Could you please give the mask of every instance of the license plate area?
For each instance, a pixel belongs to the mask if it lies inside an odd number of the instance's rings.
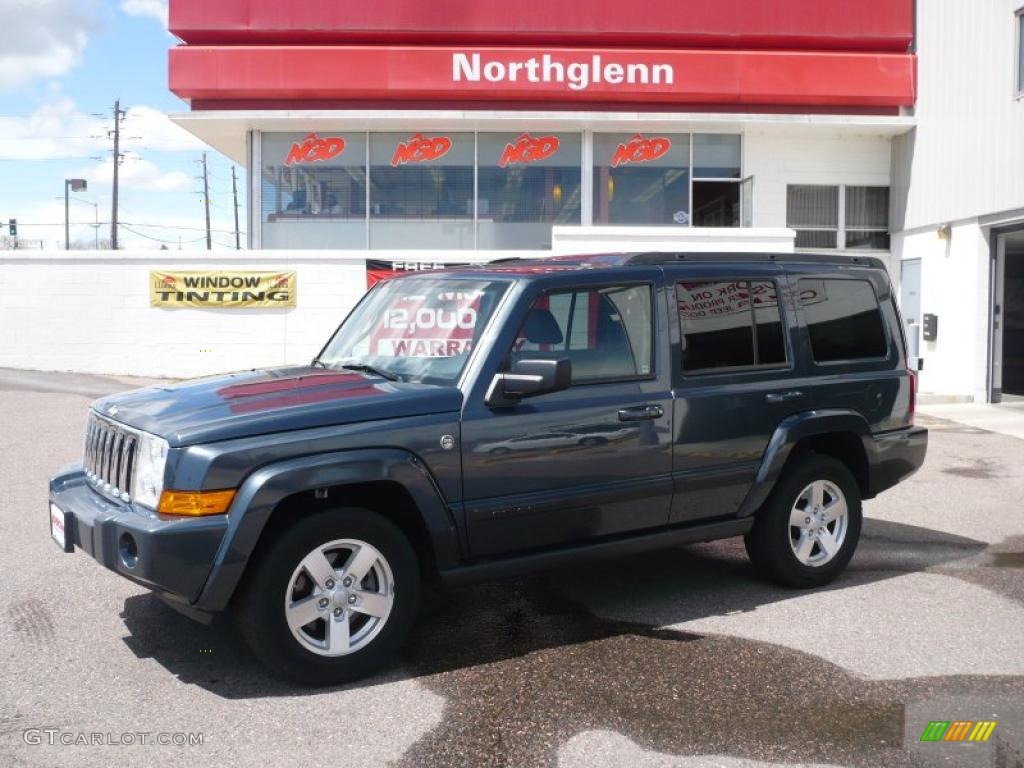
[[[72,514],[63,510],[51,503],[50,506],[50,530],[51,536],[57,545],[66,553],[70,553],[74,551],[74,546],[72,530]]]

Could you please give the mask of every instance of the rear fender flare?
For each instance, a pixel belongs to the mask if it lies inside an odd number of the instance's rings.
[[[866,455],[871,456],[870,447],[872,435],[869,425],[862,415],[852,410],[838,409],[800,412],[785,418],[776,429],[768,443],[759,469],[752,486],[740,508],[738,515],[742,517],[753,515],[765,502],[781,475],[794,448],[802,439],[818,435],[843,432],[856,434],[863,441]]]

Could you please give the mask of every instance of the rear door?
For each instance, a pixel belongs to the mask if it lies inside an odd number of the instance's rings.
[[[670,313],[674,336],[673,391],[675,397],[673,473],[675,492],[671,516],[673,523],[733,515],[750,489],[771,435],[786,416],[810,407],[810,393],[794,352],[798,339],[792,300],[783,271],[775,264],[748,264],[739,272],[709,265],[667,268],[667,283],[672,287]]]
[[[662,275],[660,268],[645,267],[615,272],[613,277],[572,273],[573,282],[530,286],[507,323],[464,406],[462,432],[464,503],[471,554],[476,558],[583,542],[595,538],[667,524],[672,491],[670,430],[672,409]],[[487,386],[497,372],[508,369],[517,358],[568,357],[573,363],[572,385],[566,390],[529,398],[512,407],[491,408],[483,401]]]

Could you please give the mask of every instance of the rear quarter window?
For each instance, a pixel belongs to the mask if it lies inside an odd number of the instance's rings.
[[[888,344],[879,303],[872,284],[866,280],[844,279],[800,279],[798,283],[799,297],[803,309],[811,344],[814,361],[819,363],[884,358],[888,352]]]

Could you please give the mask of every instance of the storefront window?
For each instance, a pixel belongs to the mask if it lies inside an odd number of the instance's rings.
[[[739,179],[741,175],[741,139],[740,135],[694,134],[693,165],[695,179]]]
[[[673,133],[594,133],[593,142],[592,188],[583,188],[584,137],[581,133],[412,131],[406,132],[261,133],[261,244],[263,248],[441,250],[539,250],[551,248],[553,226],[582,224],[583,195],[590,195],[594,225],[735,227],[752,225],[752,178],[741,180],[741,136],[733,135]],[[879,235],[872,218],[864,223],[864,236],[876,242]]]
[[[737,135],[695,134],[693,138],[693,190],[692,225],[698,227],[739,227],[741,222],[741,191],[739,181],[741,177],[741,137]]]
[[[672,226],[690,224],[689,186],[690,182],[690,138],[688,134],[599,134],[594,134],[594,202],[593,215],[595,224]]]
[[[581,224],[581,181],[582,144],[580,134],[537,133],[479,133],[478,138],[478,190],[477,207],[478,225],[477,248],[482,249],[534,249],[551,247],[551,226]]]
[[[474,165],[474,133],[425,132],[421,133],[375,133],[370,135],[370,247],[374,249],[422,248],[461,249],[474,247],[473,217]]]
[[[361,249],[366,247],[366,134],[359,132],[324,132],[317,134],[264,134],[262,141],[261,191],[262,195],[262,243],[264,248],[344,248]]]

